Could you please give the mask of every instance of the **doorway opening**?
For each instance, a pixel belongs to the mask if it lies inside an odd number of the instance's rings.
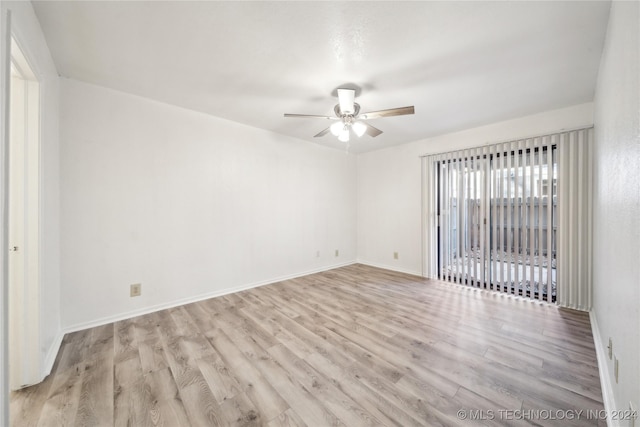
[[[40,357],[41,353],[39,346],[40,336],[39,302],[40,292],[40,118],[40,87],[37,77],[16,40],[11,38],[11,66],[9,116],[8,231],[9,253],[8,259],[9,297],[9,352],[10,370],[9,375],[10,389],[15,390],[41,381]]]

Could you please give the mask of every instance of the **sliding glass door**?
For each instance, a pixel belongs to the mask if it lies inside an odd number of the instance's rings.
[[[487,275],[487,265],[483,262],[478,262],[477,254],[482,254],[487,247],[484,243],[485,229],[482,225],[485,218],[485,199],[486,185],[485,181],[487,158],[453,158],[442,161],[439,165],[439,189],[438,202],[440,222],[439,233],[439,272],[453,281],[463,283],[485,282]]]
[[[438,247],[438,278],[455,282],[548,301],[556,301],[556,233],[557,197],[556,192],[557,166],[555,145],[524,141],[517,147],[508,144],[493,146],[488,150],[470,150],[442,156],[436,164],[437,181]]]

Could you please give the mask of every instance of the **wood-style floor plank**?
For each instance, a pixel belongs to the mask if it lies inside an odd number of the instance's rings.
[[[282,427],[348,426],[563,425],[605,425],[604,420],[573,420],[499,419],[503,411],[603,410],[603,403],[594,344],[588,314],[514,297],[357,264],[161,311],[69,334],[64,339],[51,374],[43,383],[12,393],[10,406],[12,426],[259,426]],[[469,414],[484,415],[484,419],[460,419],[458,410]]]

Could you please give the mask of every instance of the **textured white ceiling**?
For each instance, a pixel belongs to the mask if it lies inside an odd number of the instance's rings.
[[[182,1],[140,2],[37,1],[33,4],[60,75],[162,101],[252,126],[343,149],[344,145],[331,136],[312,138],[329,123],[321,120],[284,118],[282,113],[331,114],[337,101],[335,89],[346,84],[359,88],[356,101],[367,111],[415,105],[416,115],[374,119],[370,123],[384,131],[383,135],[352,140],[351,151],[362,152],[520,116],[592,101],[609,11],[610,3],[597,1],[447,2],[193,2]]]

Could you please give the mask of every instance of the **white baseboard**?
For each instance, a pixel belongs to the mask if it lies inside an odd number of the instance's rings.
[[[352,260],[347,262],[325,266],[320,268],[278,277],[257,282],[250,283],[185,298],[143,308],[97,319],[64,327],[62,335],[69,333],[103,325],[147,314],[158,311],[204,300],[246,290],[287,280],[333,269],[357,263]]]
[[[373,267],[389,270],[402,273],[418,276],[422,277],[422,272],[420,271],[406,269],[400,268],[396,266],[393,266],[377,263],[366,261],[358,258],[357,263]]]
[[[64,331],[60,330],[49,348],[45,357],[44,362],[42,368],[42,380],[44,380],[51,372],[57,356],[61,347],[62,342],[64,337]]]
[[[612,381],[608,367],[609,360],[607,354],[608,353],[603,343],[598,326],[595,313],[592,309],[589,313],[593,337],[596,350],[597,359],[604,405],[606,413],[610,414],[617,409],[616,408],[613,392]],[[609,416],[606,421],[609,427],[621,427],[619,420],[611,420]]]

